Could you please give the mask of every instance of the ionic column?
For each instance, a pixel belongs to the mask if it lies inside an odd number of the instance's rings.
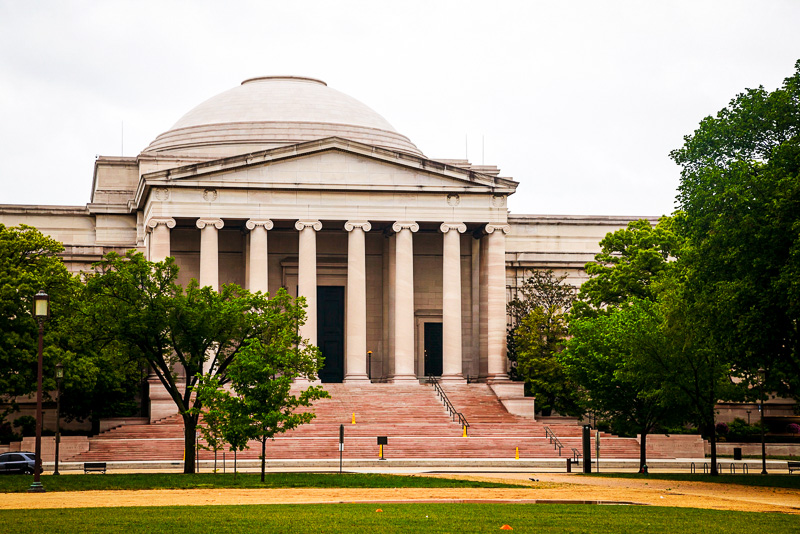
[[[395,222],[392,227],[395,234],[396,247],[395,284],[395,334],[394,344],[395,356],[394,360],[395,366],[393,381],[417,381],[414,357],[414,294],[413,271],[413,232],[417,232],[419,228],[418,224],[414,222]]]
[[[368,221],[349,221],[343,226],[348,233],[348,258],[347,281],[346,316],[345,323],[346,329],[345,382],[368,380],[366,352],[367,348],[366,339],[367,330],[366,325],[367,314],[366,293],[366,267],[365,234],[372,228]]]
[[[170,230],[176,226],[176,222],[174,218],[160,217],[154,217],[149,219],[146,226],[149,232],[151,232],[149,247],[149,261],[156,262],[162,261],[171,255],[171,249]]]
[[[443,367],[442,379],[459,380],[463,378],[462,369],[462,331],[461,282],[460,233],[466,232],[466,225],[462,223],[444,223],[439,227],[443,234],[443,337],[442,341]]]
[[[506,313],[506,284],[505,261],[505,236],[511,228],[507,225],[487,224],[485,230],[488,239],[487,248],[487,338],[488,380],[507,380]]]
[[[220,218],[201,218],[196,221],[196,226],[201,230],[200,251],[200,262],[199,283],[200,287],[209,286],[215,290],[219,290],[219,268],[218,230],[223,229],[224,223]]]
[[[272,221],[268,219],[250,219],[244,225],[250,230],[249,245],[249,269],[248,273],[249,285],[248,289],[253,292],[259,291],[264,293],[268,293],[268,230],[271,230],[274,226]]]
[[[299,232],[298,265],[298,295],[306,298],[306,310],[307,316],[305,324],[300,327],[300,335],[312,345],[317,345],[317,264],[316,241],[316,232],[322,229],[321,221],[316,220],[300,220],[295,223],[295,227]]]
[[[171,231],[176,225],[174,218],[160,217],[153,217],[146,222],[146,229],[151,233],[149,244],[149,261],[156,262],[162,261],[171,255]],[[147,380],[149,385],[150,422],[173,414],[177,412],[174,401],[161,382],[151,369]]]

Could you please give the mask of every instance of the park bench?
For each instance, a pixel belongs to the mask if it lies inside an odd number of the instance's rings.
[[[799,470],[800,472],[800,461],[790,461],[786,463],[790,474],[795,470]]]
[[[106,462],[84,462],[84,473],[95,472],[100,472],[105,474],[107,466]]]

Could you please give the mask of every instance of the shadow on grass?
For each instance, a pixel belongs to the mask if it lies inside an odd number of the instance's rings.
[[[722,473],[718,476],[714,476],[702,474],[674,473],[653,473],[645,475],[636,473],[597,473],[589,475],[580,475],[584,476],[649,480],[663,480],[686,481],[744,485],[753,486],[795,489],[800,489],[800,475],[776,474],[763,475],[759,474],[734,474]]]

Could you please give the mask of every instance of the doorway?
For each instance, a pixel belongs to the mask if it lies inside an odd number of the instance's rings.
[[[344,299],[345,291],[343,286],[317,286],[317,342],[325,362],[319,372],[319,379],[324,383],[342,383],[344,376],[344,324],[345,304]]]
[[[442,322],[424,322],[424,376],[441,376],[443,371],[442,338]]]

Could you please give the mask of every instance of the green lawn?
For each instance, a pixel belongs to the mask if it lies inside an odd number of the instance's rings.
[[[733,474],[723,473],[716,477],[702,474],[676,473],[652,473],[645,475],[634,473],[596,473],[589,475],[580,475],[598,477],[662,480],[691,481],[731,484],[783,488],[800,489],[800,475],[777,474],[761,475],[757,473],[746,474]]]
[[[168,489],[217,488],[365,488],[421,488],[518,487],[512,484],[446,479],[421,476],[405,476],[378,474],[296,473],[267,473],[264,484],[260,482],[260,474],[248,473],[239,473],[234,481],[234,474],[220,474],[204,473],[188,475],[176,473],[140,473],[134,474],[45,475],[40,478],[46,491],[120,490]],[[32,476],[8,475],[0,477],[0,492],[26,492],[33,480]]]
[[[515,532],[594,532],[633,533],[643,532],[784,533],[800,531],[798,516],[778,514],[733,512],[693,509],[634,506],[494,504],[339,504],[335,505],[282,505],[112,508],[0,511],[0,531],[11,533],[72,532],[124,532],[128,534],[148,532],[181,532],[204,533],[237,532],[370,532],[501,532],[500,527],[507,523]]]

